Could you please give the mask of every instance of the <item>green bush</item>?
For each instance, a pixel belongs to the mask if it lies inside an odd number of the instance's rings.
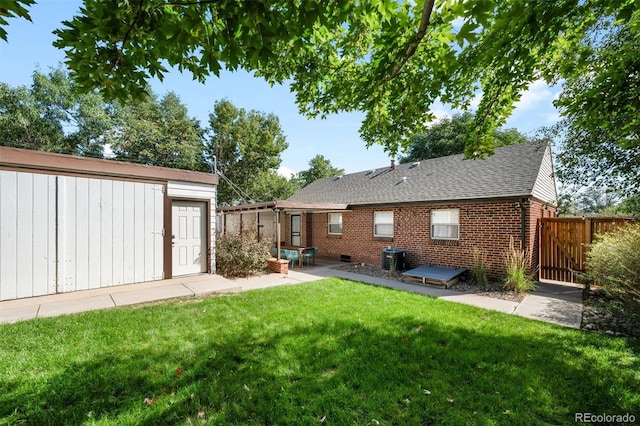
[[[473,268],[471,272],[471,282],[477,285],[482,288],[488,286],[488,271],[490,267],[487,257],[487,252],[476,247],[473,247],[472,254],[474,263]]]
[[[535,283],[530,274],[527,274],[527,265],[526,261],[527,255],[526,251],[515,247],[515,243],[513,237],[511,237],[509,247],[505,254],[506,277],[504,286],[505,290],[520,292],[527,292],[533,290],[535,287]]]
[[[269,240],[258,241],[256,230],[246,230],[241,233],[234,235],[219,235],[216,239],[216,265],[217,273],[229,278],[236,277],[246,277],[267,271],[267,262],[270,257],[269,249],[271,245]]]
[[[586,264],[587,276],[593,283],[600,286],[607,292],[626,295],[630,301],[640,304],[640,223],[621,227],[611,232],[598,236],[587,254]]]

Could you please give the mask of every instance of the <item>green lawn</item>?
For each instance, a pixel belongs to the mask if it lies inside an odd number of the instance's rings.
[[[640,342],[578,331],[421,296],[339,279],[327,279],[313,283],[248,292],[235,296],[183,300],[135,308],[122,308],[0,326],[0,424],[105,424],[148,425],[171,424],[325,424],[335,425],[436,424],[574,424],[574,412],[621,414],[629,412],[640,418]]]

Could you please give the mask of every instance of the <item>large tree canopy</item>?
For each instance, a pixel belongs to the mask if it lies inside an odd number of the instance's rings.
[[[551,135],[560,141],[557,157],[559,161],[558,174],[564,183],[583,185],[587,182],[597,186],[607,186],[628,194],[640,192],[640,38],[639,31],[640,23],[636,21],[622,24],[603,22],[590,33],[590,38],[579,50],[588,60],[581,65],[581,72],[570,77],[564,82],[563,91],[556,103],[564,118],[551,129]],[[568,59],[567,63],[576,63]]]
[[[289,179],[278,174],[276,170],[272,169],[260,172],[255,177],[251,179],[251,184],[248,191],[253,201],[258,202],[263,202],[277,200],[283,200],[293,195],[299,188],[298,182],[293,177]]]
[[[114,110],[96,93],[80,93],[64,71],[57,68],[46,75],[39,71],[34,72],[31,86],[12,87],[0,82],[0,145],[45,151],[102,157],[105,132],[114,126]]]
[[[206,155],[215,162],[216,170],[221,173],[222,179],[218,188],[218,202],[222,205],[232,205],[242,201],[265,201],[265,195],[261,190],[266,179],[265,173],[275,172],[281,163],[280,154],[288,145],[279,123],[279,119],[275,115],[254,111],[247,111],[236,107],[227,99],[215,103],[209,121],[211,137],[206,144]],[[281,195],[277,189],[273,192]]]
[[[202,82],[208,75],[218,75],[221,69],[243,69],[261,76],[271,83],[290,83],[301,112],[312,117],[343,111],[364,111],[366,115],[359,131],[367,144],[381,143],[391,155],[408,144],[411,136],[424,132],[424,123],[434,119],[430,108],[437,99],[457,108],[468,108],[472,98],[481,93],[475,124],[467,140],[466,155],[480,157],[493,152],[493,133],[506,119],[523,92],[535,80],[557,81],[579,73],[588,56],[580,48],[593,28],[604,20],[628,26],[631,36],[638,40],[640,14],[634,0],[522,0],[500,1],[425,0],[416,2],[385,0],[354,1],[350,0],[324,1],[291,0],[246,2],[241,0],[191,1],[145,0],[86,0],[79,14],[56,32],[59,38],[55,45],[66,50],[67,62],[74,78],[86,89],[98,88],[110,97],[123,97],[142,92],[148,79],[162,76],[170,65],[189,72]]]
[[[300,187],[304,187],[321,178],[343,175],[346,171],[343,169],[334,167],[329,160],[322,155],[319,154],[315,156],[308,162],[309,168],[298,173],[297,179],[299,183]]]
[[[118,124],[105,133],[104,141],[109,144],[116,160],[128,161],[152,165],[185,169],[210,171],[206,164],[204,156],[203,131],[196,119],[188,116],[188,112],[186,107],[175,93],[169,92],[158,100],[156,96],[149,92],[144,99],[117,108]]]
[[[425,130],[423,134],[417,135],[413,138],[407,150],[407,155],[400,159],[401,163],[405,163],[463,153],[465,149],[466,136],[473,127],[475,120],[474,114],[469,113],[457,114],[450,118],[444,118],[438,121]],[[527,137],[522,134],[516,129],[507,129],[505,130],[495,130],[492,135],[496,147],[516,144],[528,141]]]

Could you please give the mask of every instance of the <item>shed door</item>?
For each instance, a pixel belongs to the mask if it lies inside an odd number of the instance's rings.
[[[207,271],[206,246],[206,203],[202,202],[184,201],[173,201],[172,206],[172,264],[173,276],[177,276],[202,273]]]
[[[58,181],[58,242],[59,246],[58,285],[60,292],[69,292],[164,279],[163,260],[164,186],[150,183],[67,176],[59,176]]]
[[[0,301],[56,293],[56,176],[2,170],[0,174]]]

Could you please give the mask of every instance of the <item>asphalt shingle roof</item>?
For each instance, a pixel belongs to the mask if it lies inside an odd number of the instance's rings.
[[[389,165],[377,169],[317,180],[294,194],[288,201],[322,203],[342,203],[353,205],[446,201],[532,195],[533,190],[545,152],[546,145],[540,143],[533,142],[497,148],[494,155],[483,160],[465,159],[463,154],[420,161],[419,166],[411,163],[397,165],[395,169],[391,169]]]

